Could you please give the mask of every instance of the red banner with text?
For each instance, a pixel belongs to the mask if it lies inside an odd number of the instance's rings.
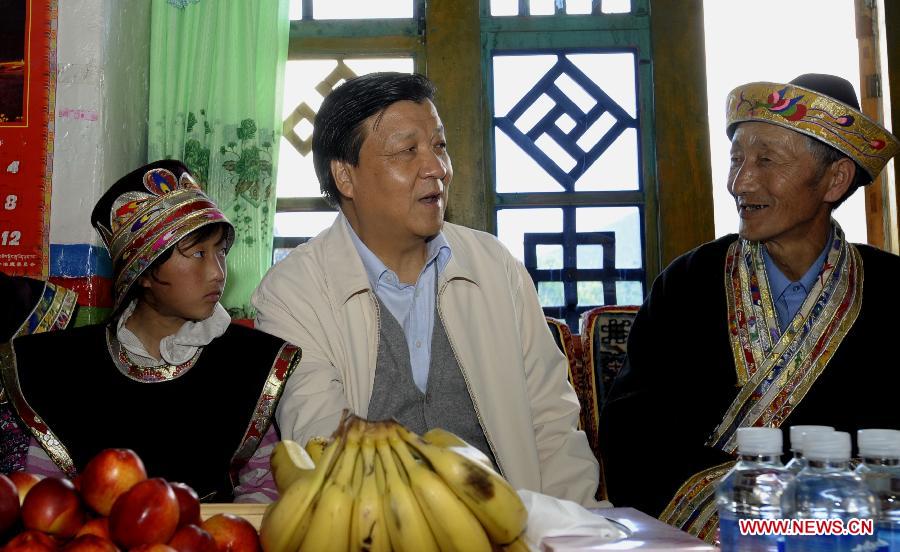
[[[47,278],[49,259],[49,225],[53,140],[56,70],[56,0],[0,0],[0,84],[0,271],[14,275],[23,275],[43,279]]]

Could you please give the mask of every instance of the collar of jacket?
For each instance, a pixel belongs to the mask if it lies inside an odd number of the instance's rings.
[[[356,294],[372,290],[361,259],[354,246],[343,214],[339,213],[334,223],[319,236],[324,242],[325,266],[330,267],[344,266],[343,270],[331,270],[327,276],[329,293],[334,304],[343,304]],[[442,230],[454,253],[439,277],[439,286],[456,279],[463,279],[479,285],[475,273],[468,264],[469,260],[468,249],[460,240],[460,236],[455,225],[445,222]]]

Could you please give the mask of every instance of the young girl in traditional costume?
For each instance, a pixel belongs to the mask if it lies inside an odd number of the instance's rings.
[[[260,448],[260,442],[278,439],[270,422],[285,381],[300,357],[299,349],[273,336],[235,324],[219,302],[226,282],[226,255],[235,238],[233,225],[202,191],[184,165],[168,159],[141,168],[120,179],[97,203],[90,218],[110,253],[114,275],[114,307],[112,319],[103,324],[19,338],[0,349],[0,371],[11,402],[37,442],[29,454],[28,471],[42,471],[55,467],[72,477],[98,452],[106,448],[131,448],[141,456],[150,475],[190,484],[204,499],[227,503],[237,494],[239,499],[261,501],[274,496],[274,486],[268,473],[267,447]]]

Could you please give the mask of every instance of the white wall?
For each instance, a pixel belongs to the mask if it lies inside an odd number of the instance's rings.
[[[55,244],[101,244],[89,221],[92,206],[116,179],[146,162],[149,50],[150,0],[63,0],[58,2],[58,17],[56,113],[52,186],[50,243]]]

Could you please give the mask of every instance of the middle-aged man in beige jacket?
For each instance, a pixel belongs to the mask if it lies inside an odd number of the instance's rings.
[[[442,122],[433,103],[434,87],[424,76],[379,72],[353,79],[336,88],[325,100],[315,119],[313,138],[314,165],[325,197],[341,211],[332,226],[294,251],[269,271],[252,298],[258,312],[257,327],[302,347],[302,360],[288,381],[276,414],[283,436],[305,443],[311,437],[333,433],[345,408],[370,419],[394,418],[419,434],[437,426],[452,431],[487,454],[502,474],[515,486],[594,506],[600,471],[583,432],[576,429],[580,403],[567,379],[566,361],[549,333],[533,284],[521,263],[493,236],[443,221],[452,173]]]

